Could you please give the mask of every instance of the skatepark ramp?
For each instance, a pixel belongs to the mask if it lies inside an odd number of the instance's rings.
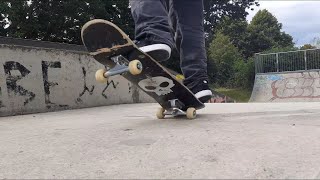
[[[53,111],[118,104],[155,102],[143,92],[139,90],[128,81],[121,76],[116,76],[109,79],[107,83],[103,84],[98,84],[95,80],[95,71],[104,67],[89,56],[88,56],[83,47],[83,46],[46,42],[8,38],[0,37],[0,101],[0,116],[15,115]]]
[[[303,50],[297,51],[266,54],[258,54],[256,57],[256,76],[253,91],[249,102],[315,102],[320,101],[320,49],[313,49],[311,50]]]

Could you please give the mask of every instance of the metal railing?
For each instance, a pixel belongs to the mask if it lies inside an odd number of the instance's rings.
[[[255,67],[256,73],[282,72],[293,71],[312,70],[316,69],[320,69],[320,49],[309,49],[307,50],[302,50],[283,52],[265,54],[261,54],[259,53],[255,55]]]

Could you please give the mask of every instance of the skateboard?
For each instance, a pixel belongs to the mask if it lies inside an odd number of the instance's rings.
[[[141,51],[128,36],[116,25],[108,21],[100,19],[95,19],[86,23],[82,28],[81,34],[82,42],[91,56],[100,63],[104,65],[107,69],[101,69],[96,72],[95,77],[98,82],[102,83],[106,82],[109,77],[117,75],[121,75],[150,96],[159,103],[161,107],[157,111],[156,115],[158,119],[163,119],[166,115],[177,116],[185,115],[188,119],[192,119],[196,118],[196,110],[203,108],[205,105],[197,99],[194,95],[187,87],[183,85],[182,81],[170,73],[167,69],[147,54]]]

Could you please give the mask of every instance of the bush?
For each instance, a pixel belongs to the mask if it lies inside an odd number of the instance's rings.
[[[234,75],[234,76],[231,81],[232,83],[233,88],[245,88],[247,86],[248,82],[248,69],[249,69],[246,63],[242,60],[238,61],[236,61],[233,68],[235,72]]]
[[[235,72],[234,75],[234,76],[230,81],[230,87],[235,88],[247,89],[251,89],[253,87],[255,75],[255,68],[254,64],[253,59],[250,59],[246,62],[243,60],[236,61],[233,68]]]
[[[241,60],[242,58],[241,54],[240,54],[238,49],[232,44],[229,37],[219,32],[218,32],[209,47],[208,53],[209,57],[208,68],[208,73],[216,84],[220,86],[229,86],[233,84],[229,82],[232,77],[233,77],[235,72],[233,66],[234,68],[234,63]]]

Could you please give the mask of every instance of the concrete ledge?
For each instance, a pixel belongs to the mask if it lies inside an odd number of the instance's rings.
[[[50,49],[60,50],[67,51],[73,51],[86,53],[86,50],[84,46],[82,45],[78,45],[62,43],[58,43],[45,41],[41,41],[26,39],[15,38],[7,37],[1,37],[0,35],[0,44],[3,45],[19,47],[29,47],[33,48]]]
[[[116,76],[112,78],[105,84],[98,84],[95,80],[95,71],[104,67],[81,50],[80,46],[65,45],[69,47],[64,50],[58,48],[61,44],[57,43],[41,42],[7,39],[1,38],[0,47],[0,116],[4,116],[33,113],[54,111],[107,105],[132,103],[151,102],[155,101],[151,98],[134,86],[128,81],[121,76]]]
[[[320,102],[320,70],[311,70],[309,71],[305,71],[285,73],[278,73],[258,74],[256,75],[255,82],[251,97],[250,102],[308,102]]]

